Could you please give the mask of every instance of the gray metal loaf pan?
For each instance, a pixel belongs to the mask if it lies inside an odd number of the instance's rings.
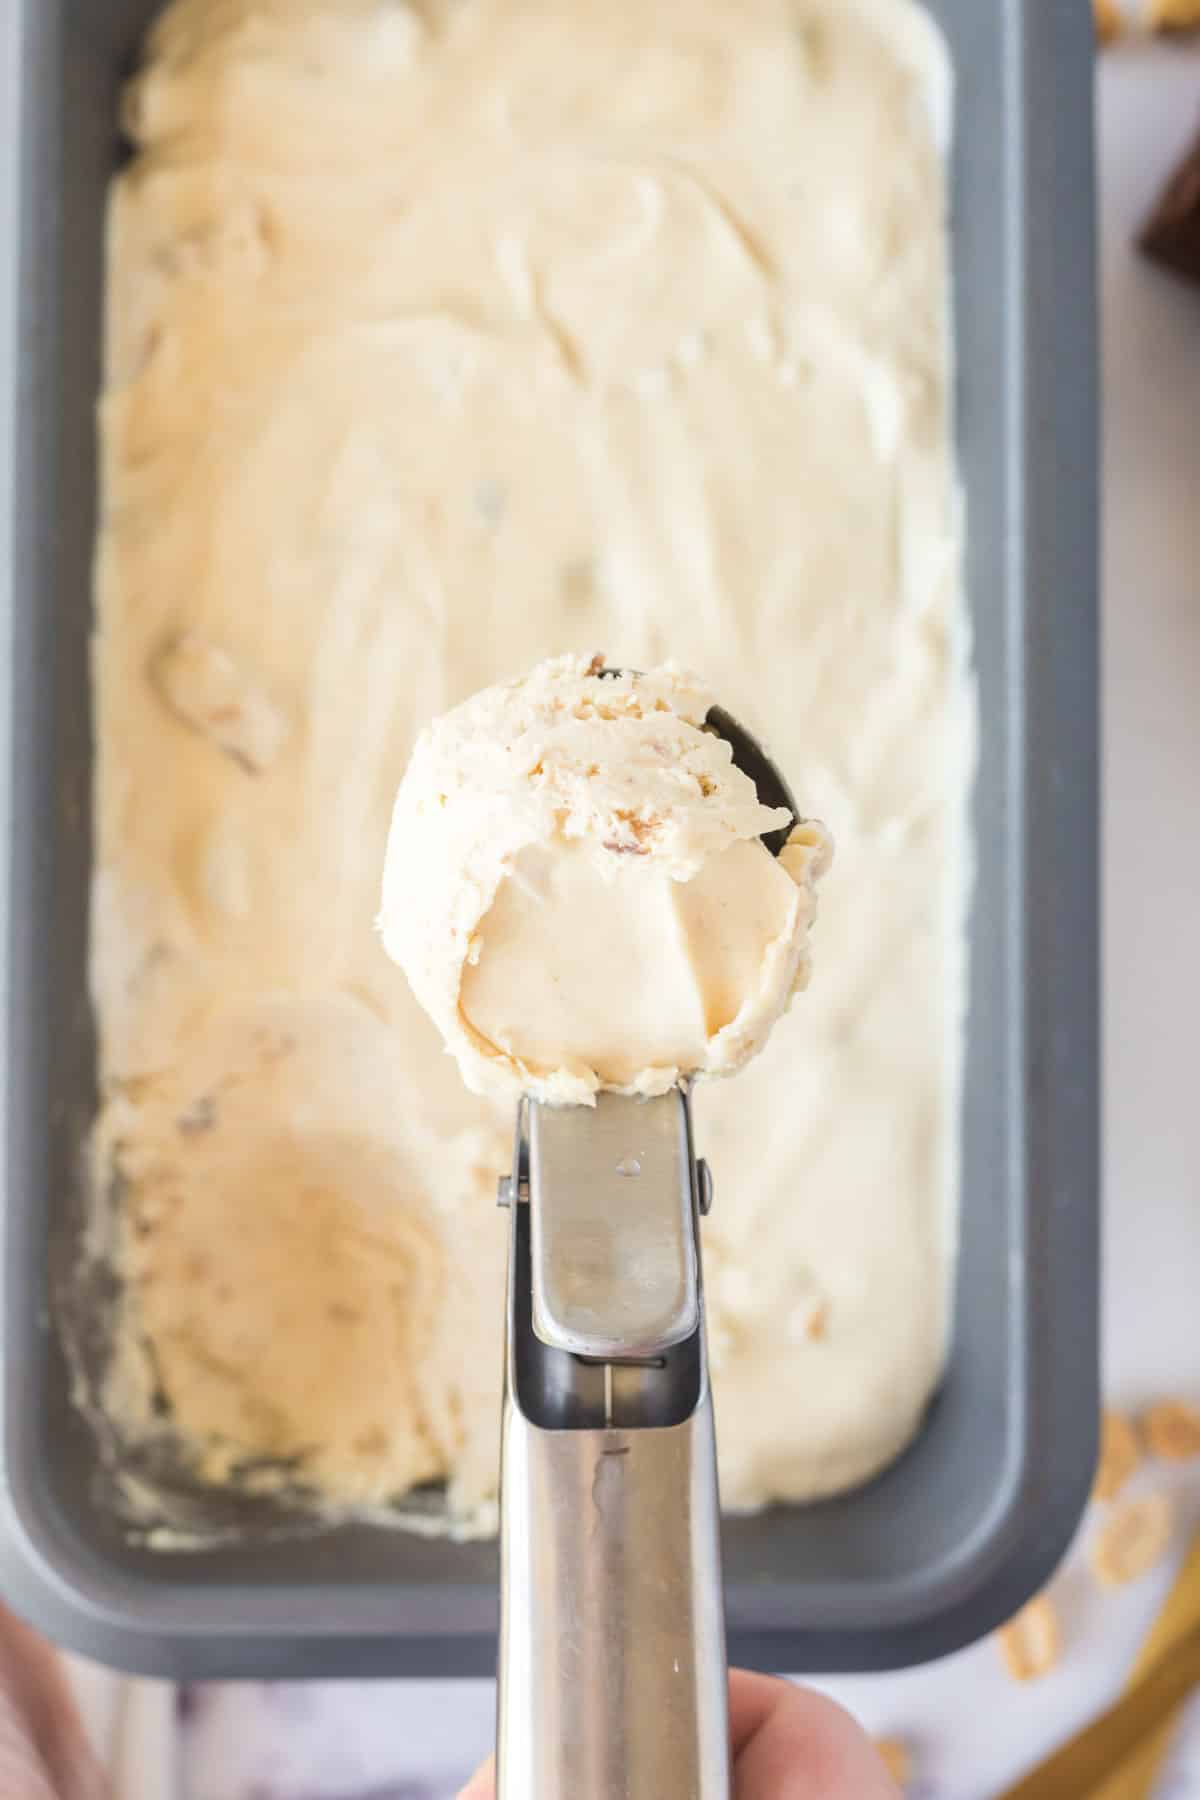
[[[953,171],[959,439],[969,507],[969,582],[981,707],[961,1251],[955,1339],[945,1382],[918,1444],[882,1478],[844,1499],[727,1521],[725,1543],[732,1654],[743,1662],[788,1670],[880,1668],[939,1655],[995,1626],[1046,1578],[1072,1534],[1092,1475],[1097,1401],[1097,770],[1096,447],[1090,7],[1082,0],[936,0],[958,73]],[[53,1267],[79,1229],[81,1145],[95,1104],[94,1043],[85,983],[91,737],[88,659],[105,185],[118,158],[117,81],[131,67],[152,0],[13,0],[0,62],[19,114],[19,377],[12,395],[11,555],[5,573],[14,631],[11,661],[13,823],[8,892],[1,1580],[6,1597],[55,1639],[136,1671],[194,1677],[483,1673],[494,1667],[497,1552],[358,1525],[291,1538],[262,1527],[240,1546],[169,1556],[127,1544],[104,1504],[96,1442],[74,1407],[48,1304]]]

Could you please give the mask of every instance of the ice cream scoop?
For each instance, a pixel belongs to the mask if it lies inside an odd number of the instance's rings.
[[[514,1165],[500,1192],[512,1215],[503,1425],[497,1790],[500,1800],[601,1800],[636,1793],[728,1800],[731,1792],[715,1443],[703,1315],[699,1222],[713,1186],[693,1147],[689,1078],[738,1068],[757,1048],[806,975],[815,883],[830,857],[824,828],[799,818],[786,782],[758,744],[695,680],[670,667],[640,675],[569,657],[541,664],[522,680],[487,690],[435,723],[419,741],[396,802],[385,870],[382,933],[473,1087],[518,1097]]]
[[[437,721],[420,737],[397,798],[387,856],[381,923],[386,948],[403,968],[474,1090],[562,1102],[590,1102],[598,1091],[659,1094],[692,1075],[732,1072],[756,1052],[809,971],[808,931],[815,912],[815,885],[829,858],[828,837],[815,821],[802,821],[778,776],[755,786],[766,762],[750,740],[695,679],[668,665],[644,674],[604,669],[600,658],[561,657],[541,664],[520,680],[485,690]]]

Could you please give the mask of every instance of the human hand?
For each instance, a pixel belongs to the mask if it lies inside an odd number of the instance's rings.
[[[89,1748],[74,1704],[52,1649],[0,1604],[0,1792],[6,1800],[102,1800],[107,1784]]]
[[[731,1733],[734,1751],[736,1800],[896,1800],[898,1792],[867,1735],[843,1709],[822,1696],[779,1679],[736,1670],[730,1676]],[[460,1800],[495,1800],[494,1768],[490,1759],[461,1793]]]

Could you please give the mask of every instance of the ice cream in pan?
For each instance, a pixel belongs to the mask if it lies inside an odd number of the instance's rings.
[[[693,1076],[734,1073],[757,1051],[807,975],[816,884],[831,855],[825,828],[798,815],[784,779],[750,735],[692,678],[669,665],[642,675],[567,655],[473,697],[436,722],[419,738],[397,798],[386,856],[382,936],[475,1091],[511,1095],[518,1110],[513,1172],[501,1189],[512,1214],[501,1486],[502,1603],[497,1762],[499,1794],[531,1800],[645,1791],[723,1800],[730,1793],[715,1441],[706,1365],[698,1225],[712,1190],[693,1148],[687,1089]]]
[[[973,722],[953,441],[946,232],[950,67],[931,19],[907,0],[717,0],[531,9],[499,0],[400,7],[186,0],[162,12],[124,113],[136,145],[112,193],[94,657],[97,749],[91,963],[101,1105],[90,1148],[94,1255],[119,1277],[112,1363],[95,1398],[131,1475],[164,1457],[167,1479],[127,1495],[134,1530],[175,1529],[174,1480],[272,1484],[309,1519],[379,1508],[385,1522],[458,1534],[493,1530],[504,1224],[487,1206],[512,1133],[512,1101],[472,1095],[371,927],[395,790],[426,720],[559,649],[651,670],[668,655],[710,677],[723,704],[756,728],[837,838],[812,985],[738,1079],[702,1083],[696,1113],[719,1196],[705,1235],[707,1305],[727,1510],[821,1498],[873,1476],[911,1440],[944,1364],[957,1210]],[[604,858],[650,884],[659,859],[627,850]],[[208,1531],[227,1501],[198,1501]]]

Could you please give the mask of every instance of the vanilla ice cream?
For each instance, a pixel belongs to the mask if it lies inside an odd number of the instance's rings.
[[[723,1501],[738,1508],[826,1493],[868,1477],[912,1437],[943,1365],[954,1240],[973,730],[950,407],[945,160],[951,79],[937,29],[912,0],[173,0],[158,18],[122,109],[133,149],[114,184],[110,217],[94,656],[97,747],[91,977],[100,1048],[94,1245],[115,1261],[125,1295],[104,1407],[117,1443],[173,1440],[199,1479],[299,1485],[314,1505],[385,1505],[452,1530],[488,1529],[496,1487],[506,1222],[491,1202],[510,1153],[516,1063],[585,1091],[739,1059],[785,996],[810,895],[764,860],[717,744],[694,764],[721,792],[656,787],[671,834],[605,789],[607,753],[564,800],[581,834],[548,852],[544,810],[563,771],[528,763],[527,823],[502,846],[465,812],[462,840],[390,868],[387,925],[439,1023],[433,1024],[372,928],[391,809],[427,721],[553,656],[696,668],[761,739],[834,838],[813,981],[735,1081],[697,1084],[696,1139],[716,1178],[703,1255]],[[632,953],[654,963],[611,993],[581,982],[569,934],[553,929],[529,960],[528,933],[574,913],[610,968]],[[663,685],[655,721],[594,721],[599,744],[629,729],[690,741],[705,697]],[[418,753],[427,774],[455,782],[453,729]],[[620,852],[594,847],[587,800],[595,782]],[[445,1030],[488,1095],[472,1095],[442,1047]],[[455,909],[453,939],[432,915],[436,891]]]
[[[521,680],[487,689],[434,723],[420,738],[398,794],[389,839],[380,924],[386,949],[402,967],[474,1092],[588,1104],[600,1088],[656,1094],[693,1073],[731,1073],[755,1053],[809,971],[808,931],[830,847],[822,826],[760,804],[753,782],[734,766],[729,744],[704,726],[713,699],[697,681],[668,666],[646,674],[605,674],[600,660],[568,656],[541,664]],[[760,835],[794,825],[783,858],[776,862]]]

